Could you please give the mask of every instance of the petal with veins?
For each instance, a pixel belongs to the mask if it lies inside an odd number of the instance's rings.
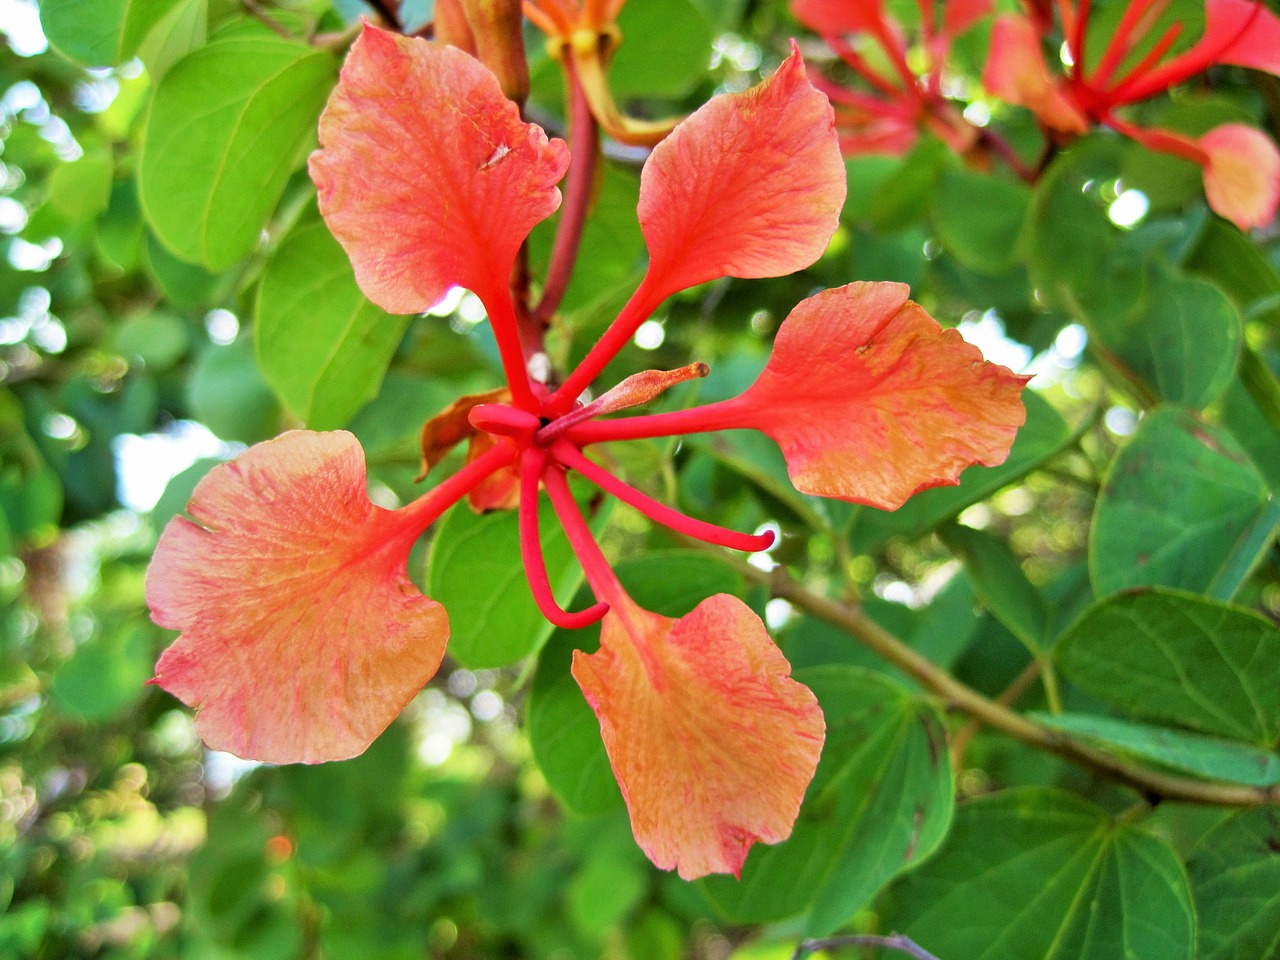
[[[636,840],[659,868],[677,869],[681,878],[692,879],[712,873],[738,873],[753,842],[775,843],[789,836],[805,791],[817,767],[825,730],[821,709],[809,689],[789,677],[790,667],[753,611],[738,599],[721,593],[704,601],[689,615],[674,621],[626,603],[615,603],[603,621],[600,650],[594,654],[574,653],[573,674],[599,719],[607,752],[627,803]]]
[[[873,32],[883,19],[884,13],[882,0],[792,0],[791,9],[794,16],[801,24],[822,35],[841,35],[849,33]]]
[[[361,290],[375,303],[393,313],[418,313],[438,302],[452,285],[467,287],[488,303],[505,294],[515,255],[533,226],[552,214],[560,204],[559,181],[568,167],[568,148],[561,140],[548,140],[541,128],[521,121],[516,105],[504,97],[496,78],[477,61],[458,49],[396,35],[367,24],[349,53],[338,84],[320,120],[320,149],[310,157],[310,173],[318,188],[320,209],[331,230],[350,256]]]
[[[1275,218],[1280,201],[1280,154],[1275,143],[1264,132],[1243,124],[1226,124],[1213,129],[1199,139],[1198,143],[1208,156],[1203,175],[1206,197],[1213,210],[1242,229],[1266,226]]]
[[[197,731],[208,746],[248,758],[277,763],[338,760],[360,754],[435,673],[444,651],[449,626],[443,607],[420,594],[405,574],[406,560],[418,530],[400,514],[379,508],[367,498],[363,453],[352,434],[295,431],[249,449],[231,462],[216,467],[197,485],[188,506],[191,519],[176,517],[164,530],[147,574],[146,598],[156,624],[182,633],[158,660],[155,682],[197,710]]]
[[[773,76],[746,92],[716,96],[677,127],[653,152],[643,168],[638,213],[651,261],[646,283],[663,296],[723,276],[750,278],[782,276],[807,267],[821,256],[837,226],[846,191],[846,174],[836,138],[831,105],[808,81],[803,62],[793,44],[792,53]]]
[[[802,492],[895,509],[919,489],[958,482],[960,471],[973,463],[1002,464],[1026,415],[1019,394],[1028,378],[988,361],[955,330],[943,330],[922,308],[908,300],[908,287],[893,283],[856,283],[819,294],[800,303],[780,327],[771,357],[758,380],[742,395],[719,406],[718,425],[756,428],[776,439],[785,456],[792,481]]]

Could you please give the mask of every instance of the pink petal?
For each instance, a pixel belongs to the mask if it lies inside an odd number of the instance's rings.
[[[992,0],[946,0],[942,35],[950,39],[965,32],[992,11]]]
[[[1214,211],[1243,229],[1266,226],[1275,218],[1280,201],[1280,151],[1272,140],[1262,131],[1246,125],[1233,123],[1217,127],[1200,138],[1197,145],[1209,156],[1203,173],[1206,198]]]
[[[818,260],[835,230],[846,193],[846,174],[839,152],[830,103],[807,80],[802,60],[793,43],[792,54],[772,77],[746,92],[715,97],[676,128],[653,152],[643,169],[638,215],[651,257],[647,284],[660,299],[668,294],[723,276],[750,278],[781,276],[800,270]]]
[[[413,313],[432,307],[452,285],[466,286],[487,302],[505,295],[515,255],[533,226],[558,209],[561,194],[555,186],[568,168],[568,149],[561,140],[548,140],[540,127],[522,122],[516,105],[504,97],[494,75],[459,49],[396,35],[367,24],[350,51],[337,86],[320,120],[320,149],[310,157],[310,173],[317,186],[321,213],[352,260],[358,283],[368,298],[390,312]]]
[[[802,24],[817,33],[824,35],[839,35],[862,32],[874,32],[884,17],[883,0],[792,0],[791,9],[794,16]]]
[[[1214,53],[1214,62],[1244,66],[1280,76],[1280,18],[1268,9],[1262,0],[1206,0],[1206,32],[1196,46]]]
[[[417,529],[401,515],[374,506],[367,497],[363,453],[352,434],[294,431],[251,448],[231,462],[214,468],[198,485],[187,507],[193,520],[174,518],[162,534],[147,575],[146,598],[156,624],[183,632],[158,660],[156,682],[197,710],[197,731],[208,746],[244,757],[278,763],[335,760],[360,754],[435,673],[445,648],[449,628],[443,606],[419,594],[404,570]]]
[[[856,283],[819,294],[800,303],[779,329],[770,361],[755,384],[737,398],[711,408],[720,427],[752,427],[771,435],[783,450],[794,485],[803,492],[895,509],[919,489],[958,482],[960,471],[975,463],[994,465],[1004,462],[1016,431],[1026,418],[1019,394],[1027,379],[988,361],[955,330],[943,330],[922,308],[908,300],[908,287],[892,283]]]
[[[1016,14],[997,17],[992,28],[988,58],[983,71],[983,85],[988,92],[1011,104],[1028,108],[1046,125],[1063,132],[1082,133],[1088,129],[1088,119],[1072,101],[1051,75],[1044,57],[1039,34],[1029,20]]]
[[[704,601],[689,615],[674,621],[626,603],[614,605],[603,621],[600,651],[590,655],[575,652],[572,672],[600,721],[605,748],[626,799],[636,840],[655,864],[689,880],[712,873],[738,873],[753,842],[777,843],[790,833],[820,754],[826,728],[814,694],[789,677],[790,667],[755,614],[738,599],[721,593]]]

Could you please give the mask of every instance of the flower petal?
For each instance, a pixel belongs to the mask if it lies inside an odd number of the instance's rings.
[[[782,276],[807,267],[820,257],[837,226],[846,191],[846,174],[840,155],[829,101],[807,81],[803,62],[793,42],[792,54],[772,77],[744,93],[717,96],[684,121],[654,149],[642,172],[638,215],[651,258],[646,284],[661,298],[682,289],[723,276],[750,278]]]
[[[1280,151],[1272,140],[1262,131],[1246,125],[1233,123],[1217,127],[1200,138],[1198,144],[1208,156],[1203,175],[1206,196],[1212,209],[1242,229],[1265,226],[1275,218],[1280,201]]]
[[[1206,31],[1196,46],[1214,53],[1214,62],[1241,66],[1280,75],[1280,18],[1268,9],[1262,0],[1206,0]]]
[[[789,677],[790,667],[756,615],[739,599],[721,593],[704,601],[690,614],[675,621],[628,604],[615,604],[603,620],[600,650],[592,655],[575,652],[572,672],[598,717],[610,761],[626,799],[636,840],[655,864],[688,880],[716,872],[738,874],[752,843],[784,840],[789,835],[820,755],[825,726],[817,700],[808,689]]]
[[[815,32],[825,36],[874,31],[884,18],[883,0],[792,0],[791,7],[793,16],[802,24]]]
[[[1068,97],[1051,75],[1043,54],[1040,36],[1030,21],[1019,15],[1004,15],[996,18],[991,31],[989,52],[982,79],[985,90],[1011,104],[1028,108],[1045,124],[1062,132],[1083,133],[1088,129],[1088,119]]]
[[[188,505],[192,520],[176,517],[164,530],[147,574],[146,597],[156,624],[183,632],[158,660],[156,682],[197,710],[197,731],[208,745],[243,757],[279,763],[342,759],[361,753],[435,673],[445,648],[449,628],[443,606],[421,595],[406,576],[405,564],[417,530],[400,515],[374,506],[367,497],[363,453],[352,434],[295,431],[249,449],[231,462],[214,468],[197,486]]]
[[[992,0],[945,0],[942,35],[950,40],[965,32],[990,13],[993,5]]]
[[[771,357],[759,379],[744,394],[720,406],[720,427],[752,427],[771,435],[782,448],[793,483],[802,492],[895,509],[920,489],[958,482],[960,471],[973,463],[1002,464],[1025,413],[1019,394],[1027,379],[987,360],[955,330],[943,330],[922,308],[908,300],[908,287],[892,283],[856,283],[820,293],[798,305],[780,327]]]
[[[533,226],[558,209],[561,194],[555,186],[568,168],[568,147],[560,140],[548,140],[541,128],[521,121],[516,105],[504,97],[495,77],[476,60],[455,48],[399,36],[367,24],[346,59],[339,82],[320,120],[320,149],[310,157],[310,173],[318,188],[320,209],[331,230],[351,258],[360,287],[369,299],[390,312],[411,313],[429,309],[454,285],[469,288],[489,304],[493,296],[504,296],[516,253]]]

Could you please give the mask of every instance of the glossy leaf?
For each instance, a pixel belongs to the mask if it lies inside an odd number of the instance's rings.
[[[1038,714],[1031,715],[1036,722],[1126,757],[1135,757],[1146,763],[1177,770],[1204,778],[1259,787],[1280,786],[1280,755],[1228,740],[1114,718],[1079,714]]]
[[[540,127],[522,122],[517,107],[503,95],[495,76],[459,49],[395,35],[367,24],[344,63],[341,79],[320,120],[320,150],[312,156],[309,167],[324,218],[352,260],[357,281],[367,297],[391,313],[416,313],[430,308],[455,284],[474,291],[494,309],[495,298],[505,297],[514,256],[532,228],[558,208],[561,194],[555,185],[568,169],[568,150],[562,141],[548,139]]]
[[[990,533],[954,523],[940,532],[943,542],[961,558],[978,595],[996,618],[1034,652],[1042,647],[1048,627],[1048,613],[1042,595],[1029,580],[1006,541]]]
[[[1280,703],[1273,694],[1280,679],[1280,631],[1269,621],[1245,609],[1174,591],[1155,590],[1126,593],[1103,601],[1091,608],[1060,640],[1055,651],[1061,670],[1072,682],[1140,719],[1161,721],[1270,748],[1280,737]]]
[[[1269,511],[1266,484],[1229,434],[1169,406],[1151,412],[1113,462],[1100,492],[1091,527],[1089,561],[1091,578],[1099,597],[1134,586],[1165,586],[1208,591],[1221,600],[1233,596],[1280,520]],[[1236,553],[1243,550],[1244,563],[1236,562]]]
[[[288,180],[314,138],[315,121],[334,74],[334,62],[326,52],[271,36],[254,35],[220,40],[199,49],[178,63],[163,77],[152,100],[138,174],[139,194],[146,217],[159,239],[179,257],[219,271],[256,247],[262,229],[278,203]]]
[[[342,759],[361,753],[436,672],[450,630],[443,606],[419,594],[404,571],[417,530],[408,517],[378,508],[368,500],[362,451],[351,434],[296,431],[257,446],[213,470],[197,485],[188,507],[192,519],[174,518],[161,536],[147,577],[147,602],[158,625],[183,631],[156,664],[156,682],[197,709],[197,731],[208,745],[243,757],[279,763]]]
[[[747,859],[740,882],[715,877],[704,882],[703,889],[714,904],[736,922],[762,923],[803,913],[805,932],[817,936],[837,929],[893,877],[922,863],[941,843],[951,819],[953,787],[943,722],[932,706],[881,675],[855,667],[831,666],[798,671],[797,677],[817,693],[827,719],[828,736],[824,754],[791,838],[776,846],[756,848]]]
[[[987,176],[963,170],[946,170],[941,176],[934,202],[934,216],[940,238],[946,249],[964,265],[985,274],[1000,274],[1013,265],[1030,198],[1029,188],[1016,180]]]
[[[408,325],[408,318],[391,316],[368,302],[356,285],[347,257],[322,222],[314,222],[294,231],[274,254],[259,286],[255,315],[256,356],[263,375],[287,409],[310,427],[321,430],[341,426],[378,393],[382,377]]]
[[[982,797],[958,806],[949,836],[938,854],[896,888],[894,913],[884,919],[930,952],[956,960],[1110,960],[1122,956],[1135,960],[1191,960],[1195,954],[1195,915],[1185,875],[1173,851],[1165,843],[1136,826],[1116,824],[1099,807],[1071,794],[1050,788],[1022,788]]]
[[[1199,916],[1199,960],[1277,960],[1280,956],[1280,812],[1273,807],[1240,811],[1204,837],[1188,859],[1187,869]]]
[[[799,52],[795,50],[772,77],[746,92],[718,96],[693,114],[655,148],[643,169],[638,214],[651,259],[647,281],[658,299],[682,289],[724,276],[745,278],[783,276],[810,265],[820,257],[837,225],[846,190],[844,169],[836,143],[831,106],[808,82]]]
[[[134,56],[148,34],[182,0],[41,0],[40,7],[41,24],[51,44],[66,56],[87,66],[116,66]]]

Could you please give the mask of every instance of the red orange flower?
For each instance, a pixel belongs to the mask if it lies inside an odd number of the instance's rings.
[[[583,448],[605,440],[713,429],[757,428],[777,438],[800,488],[892,508],[922,486],[953,482],[966,463],[1002,461],[1022,419],[1021,378],[985,361],[953,333],[944,333],[893,284],[853,285],[804,301],[783,324],[774,357],[756,384],[735,400],[674,414],[604,420],[706,370],[704,365],[638,374],[584,406],[579,396],[666,296],[715,277],[769,277],[793,272],[817,260],[836,227],[845,183],[830,106],[808,82],[797,52],[756,89],[711,100],[655,149],[641,177],[640,219],[651,257],[647,275],[610,329],[558,389],[532,379],[509,281],[519,246],[535,222],[555,210],[566,148],[521,120],[486,69],[459,52],[366,27],[351,52],[321,125],[321,148],[310,162],[325,219],[346,249],[366,294],[390,310],[420,311],[451,285],[466,285],[483,301],[495,331],[511,393],[464,399],[435,425],[433,444],[462,439],[462,413],[480,443],[467,465],[407,508],[387,512],[368,503],[358,448],[348,434],[294,433],[257,447],[212,472],[191,501],[194,522],[176,519],[162,539],[148,576],[148,598],[158,622],[183,632],[158,665],[157,681],[201,710],[202,731],[211,745],[278,762],[327,760],[362,750],[436,669],[447,630],[440,606],[418,594],[403,574],[409,547],[444,509],[494,478],[519,504],[522,553],[532,594],[550,621],[572,628],[603,619],[600,653],[575,658],[574,673],[596,713],[640,843],[655,863],[687,877],[739,870],[751,844],[786,837],[817,763],[824,723],[814,696],[796,681],[756,615],[732,596],[714,596],[677,621],[640,609],[619,586],[568,491],[565,474],[572,470],[659,522],[714,543],[755,552],[773,538],[725,530],[664,507],[590,459]],[[559,609],[548,585],[537,533],[540,486],[545,486],[598,603],[575,614]]]

